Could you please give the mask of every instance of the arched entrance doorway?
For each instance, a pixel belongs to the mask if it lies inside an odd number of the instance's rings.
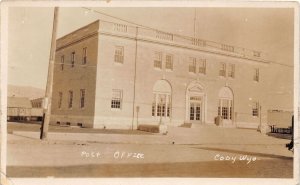
[[[155,120],[161,124],[170,122],[171,114],[171,107],[172,103],[171,98],[171,94],[172,90],[171,89],[171,85],[165,80],[159,80],[154,84],[153,88],[153,92],[152,111],[152,116]]]
[[[228,87],[223,87],[219,92],[218,113],[218,115],[222,117],[223,121],[223,124],[232,124],[233,122],[233,107],[234,109],[233,102],[234,98],[232,90]]]
[[[197,124],[204,123],[205,121],[205,96],[204,89],[200,83],[196,82],[192,82],[187,88],[186,99],[186,120],[191,123],[195,123]]]

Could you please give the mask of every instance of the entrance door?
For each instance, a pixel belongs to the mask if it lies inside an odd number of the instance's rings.
[[[206,106],[205,100],[206,98],[204,90],[202,86],[196,81],[194,81],[188,86],[186,96],[186,112],[185,121],[186,121],[193,124],[200,124],[205,123],[205,119],[206,115],[205,110],[206,110],[205,106]]]
[[[201,121],[201,103],[199,102],[190,102],[190,121],[192,122],[196,122],[200,123]]]

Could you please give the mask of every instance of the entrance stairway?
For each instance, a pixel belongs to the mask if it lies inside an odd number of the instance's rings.
[[[178,127],[190,128],[194,128],[209,127],[221,127],[232,128],[236,128],[236,125],[232,124],[224,124],[226,123],[219,125],[217,125],[213,123],[194,123],[186,122],[182,124]]]

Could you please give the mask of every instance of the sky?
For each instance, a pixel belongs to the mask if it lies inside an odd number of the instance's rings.
[[[196,16],[196,37],[203,39],[265,52],[270,60],[287,65],[293,65],[293,44],[294,40],[293,35],[293,10],[285,8],[165,8],[101,8],[93,7],[92,9],[133,22],[158,29],[164,31],[189,36],[194,36],[194,19]],[[51,36],[53,16],[53,8],[42,7],[9,7],[8,44],[8,84],[23,86],[30,86],[45,89],[49,58]],[[85,9],[80,7],[75,8],[59,8],[58,25],[58,29],[57,38],[58,38],[92,22],[99,19],[117,22],[117,20]]]

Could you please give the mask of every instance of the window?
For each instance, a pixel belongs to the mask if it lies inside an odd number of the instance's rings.
[[[171,107],[171,98],[169,94],[167,97],[168,99],[167,103],[168,101],[167,106],[167,115],[165,116],[170,117],[170,115],[171,109],[170,111]]]
[[[221,63],[220,65],[219,76],[221,76],[225,77],[226,75],[226,64],[225,63]]]
[[[231,89],[227,87],[224,87],[220,90],[219,95],[219,100],[218,111],[218,115],[222,117],[223,119],[228,120],[232,120],[233,118],[233,106],[234,108],[233,101],[233,93]]]
[[[260,69],[256,68],[254,74],[253,80],[258,82],[259,80],[259,70]]]
[[[173,56],[171,55],[166,55],[166,69],[173,70]]]
[[[59,95],[58,100],[58,107],[60,110],[62,103],[62,92],[59,92],[59,93],[58,97]]]
[[[165,116],[165,112],[167,111],[165,111],[166,103],[166,95],[162,94],[158,94],[157,110],[157,116],[161,116],[163,117]]]
[[[218,115],[219,115],[224,119],[228,120],[232,120],[232,100],[226,99],[219,99]]]
[[[64,69],[64,55],[62,55],[61,58],[61,71],[65,70]]]
[[[257,102],[253,102],[252,105],[252,116],[254,116],[258,117],[259,115],[259,103]]]
[[[156,114],[155,115],[156,111],[156,94],[154,94],[152,104],[152,116],[155,116]]]
[[[163,80],[159,80],[154,84],[153,91],[152,110],[152,116],[155,117],[170,117],[171,115],[171,87],[169,83],[167,81]]]
[[[160,52],[155,52],[154,67],[157,68],[162,69],[162,53]]]
[[[206,74],[206,59],[200,59],[199,62],[199,73],[202,74]]]
[[[86,47],[84,48],[83,49],[83,54],[82,63],[84,66],[87,62],[87,47]]]
[[[196,73],[196,58],[191,57],[189,63],[189,72]]]
[[[85,89],[80,89],[80,108],[84,108],[85,106]]]
[[[69,93],[69,98],[68,107],[71,108],[72,108],[73,104],[73,91],[70,90]]]
[[[233,64],[229,64],[228,75],[229,77],[234,78],[235,76],[235,65]]]
[[[165,94],[155,93],[154,94],[152,105],[152,116],[165,117],[170,117],[171,111],[171,98],[169,94]]]
[[[121,109],[122,95],[122,90],[114,89],[112,92],[111,108],[116,109]]]
[[[71,66],[73,69],[75,62],[75,52],[72,52],[71,57]]]
[[[116,46],[115,49],[115,59],[114,57],[115,60],[114,61],[118,63],[123,63],[124,61],[124,47],[120,46]]]

